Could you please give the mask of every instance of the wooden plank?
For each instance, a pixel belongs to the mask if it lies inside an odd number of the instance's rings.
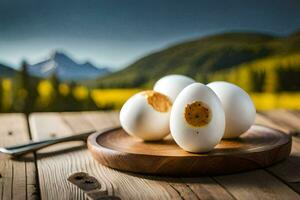
[[[298,137],[294,137],[292,138],[293,142],[291,155],[298,156],[300,156],[300,138]]]
[[[183,184],[187,184],[185,185],[189,188],[188,189],[187,191],[191,190],[197,197],[199,199],[208,199],[206,200],[213,199],[223,200],[236,199],[229,193],[213,179],[209,177],[201,177],[199,178],[182,178],[180,183]],[[177,183],[177,187],[171,182],[173,181],[169,181],[167,182],[175,188],[180,187],[179,183],[178,185]],[[189,199],[187,195],[186,195],[184,199]]]
[[[135,198],[162,199],[225,199],[300,199],[299,195],[285,184],[264,170],[258,170],[239,174],[223,176],[219,176],[212,178],[206,177],[186,179],[173,179],[160,177],[142,176],[134,174],[124,173],[113,170],[100,165],[93,160],[86,149],[78,149],[74,151],[63,151],[65,154],[53,153],[43,154],[43,152],[38,154],[39,158],[37,162],[39,170],[39,179],[41,183],[41,192],[42,198],[84,199],[83,193],[75,187],[66,181],[69,175],[76,172],[83,171],[93,175],[98,179],[109,194],[119,196],[125,199]],[[60,115],[56,113],[48,114],[35,114],[31,116],[30,121],[34,137],[39,138],[51,137],[55,132],[56,136],[75,134],[81,131],[87,131],[93,129],[101,129],[117,125],[118,123],[118,115],[112,112],[108,113],[91,112],[89,113],[64,113]],[[296,160],[289,162],[289,168],[277,165],[268,171],[284,181],[296,191],[299,185],[298,180],[293,174],[298,176],[297,167],[299,162]],[[262,119],[274,127],[274,122],[265,116],[261,116]],[[296,156],[299,152],[300,147],[293,145],[293,151]],[[63,148],[69,147],[74,144],[64,144]],[[45,152],[54,150],[58,147],[53,147]],[[288,170],[295,173],[282,173]],[[289,131],[286,125],[284,130]],[[290,164],[295,161],[296,165]]]
[[[83,199],[83,194],[77,188],[72,186],[67,180],[67,177],[73,172],[77,171],[76,169],[77,165],[81,165],[81,163],[85,163],[84,158],[83,160],[77,159],[78,154],[79,156],[83,153],[81,151],[67,152],[66,149],[73,149],[83,144],[76,143],[71,142],[69,143],[55,145],[37,152],[37,162],[38,176],[40,188],[41,199]],[[55,136],[65,136],[70,135],[73,133],[69,126],[64,122],[59,113],[39,113],[37,114],[32,114],[29,118],[29,120],[32,136],[34,140],[38,140],[47,138]],[[74,163],[69,164],[70,157],[74,159]]]
[[[48,151],[48,155],[42,152],[37,153],[38,159],[37,164],[39,175],[41,195],[42,199],[84,199],[84,194],[78,189],[67,181],[68,176],[76,172],[86,172],[97,178],[109,195],[115,195],[125,199],[180,199],[184,198],[199,199],[218,199],[223,196],[226,199],[232,199],[230,195],[227,191],[210,178],[184,179],[172,179],[160,177],[143,176],[134,174],[120,172],[101,165],[94,161],[86,149],[79,149],[72,151],[66,151],[62,154],[49,153],[49,149],[43,151]],[[115,126],[119,124],[118,118],[118,114],[114,112],[105,113],[101,112],[91,112],[87,113],[64,113],[60,115],[56,113],[44,114],[33,114],[30,118],[30,123],[35,139],[50,137],[54,133],[57,135],[62,135],[75,134],[82,131],[88,131],[92,129],[102,130],[102,129]],[[64,144],[64,147],[66,148],[70,145]],[[50,150],[55,150],[55,146]]]
[[[36,183],[36,171],[35,167],[33,154],[26,155],[26,159],[13,160],[8,156],[0,153],[0,199],[37,199],[38,195]],[[29,141],[29,135],[26,118],[23,114],[0,114],[0,146],[7,146],[21,144]]]
[[[300,192],[299,188],[300,172],[299,174],[300,160],[300,152],[299,139],[294,137],[293,140],[293,147],[291,157],[285,161],[270,167],[265,170],[256,170],[254,171],[231,175],[214,177],[218,183],[224,186],[235,198],[240,199],[300,199],[299,195],[294,191]],[[299,118],[292,117],[284,111],[281,110],[277,111],[270,111],[257,114],[256,123],[279,129],[287,133],[294,133],[295,128],[295,124],[292,124],[290,120],[292,118],[294,123],[298,123]],[[273,119],[269,117],[273,115]],[[276,115],[276,121],[274,119]]]
[[[293,183],[300,182],[300,139],[296,138],[294,138],[293,141],[292,153],[291,153],[290,157],[286,160],[285,161],[273,166],[269,167],[268,170],[275,174],[286,182],[289,183]],[[297,191],[300,191],[300,187],[299,190]]]
[[[300,194],[300,157],[300,139],[297,135],[293,137],[292,151],[290,157],[285,161],[270,167],[266,169],[274,175],[282,180]],[[300,116],[294,111],[278,110],[276,111],[266,112],[264,116],[260,116],[271,123],[271,126],[278,126],[278,123],[285,125],[285,129],[290,133],[297,133],[300,123]],[[280,116],[281,118],[277,117]]]
[[[255,124],[257,124],[264,125],[272,128],[280,130],[288,134],[292,134],[290,132],[290,128],[289,128],[285,126],[281,126],[280,124],[274,123],[275,122],[271,120],[266,114],[266,112],[260,112],[256,114]]]
[[[264,122],[262,123],[268,123],[265,125],[269,125],[282,130],[291,134],[297,134],[300,130],[300,125],[299,121],[300,117],[298,116],[297,116],[296,112],[292,112],[287,110],[281,110],[276,110],[264,112],[261,112],[258,118],[264,118]]]
[[[180,179],[149,176],[134,175],[140,179],[132,179],[135,182],[141,179],[145,181],[147,180],[147,185],[151,185],[155,190],[154,191],[159,198],[166,198],[167,193],[171,199],[233,199],[231,195],[228,192],[212,179],[208,177],[194,178],[184,178]],[[92,124],[95,129],[99,129],[103,126],[99,122],[103,121],[106,125],[107,116],[113,120],[115,124],[119,124],[118,113],[111,112],[106,114],[102,113],[95,112],[93,113],[86,113],[82,115]],[[153,196],[154,194],[149,193],[143,185],[140,185],[139,193],[145,193],[147,198],[156,198],[156,196]],[[124,189],[126,192],[126,187],[131,187],[125,184],[118,187],[125,187]],[[120,176],[119,179],[123,178],[126,179],[129,177],[124,177]],[[100,165],[99,165],[101,167],[105,167]]]
[[[284,200],[291,199],[299,199],[300,197],[299,195],[286,185],[265,171],[263,170],[257,170],[238,174],[223,176],[218,176],[214,178],[229,191],[235,198],[240,199],[268,199],[272,200],[279,199],[277,200],[286,199]]]
[[[69,136],[73,134],[74,134],[72,130],[63,119],[64,118],[61,118],[59,113],[40,113],[36,114],[32,114],[29,118],[29,121],[32,137],[34,140],[38,140],[45,139],[53,137],[60,137]],[[78,149],[85,147],[85,143],[80,141],[76,141],[74,142],[70,142],[62,144],[58,144],[54,146],[51,146],[45,149],[38,151],[38,157],[45,157],[49,155],[54,152],[57,153],[63,153],[67,150]]]
[[[269,112],[264,113],[268,116],[268,118],[272,120],[276,123],[281,123],[283,127],[284,126],[287,127],[289,130],[293,132],[300,131],[300,125],[299,120],[300,122],[300,117],[296,112],[292,112],[288,110],[287,110],[279,109],[281,110],[276,110]]]

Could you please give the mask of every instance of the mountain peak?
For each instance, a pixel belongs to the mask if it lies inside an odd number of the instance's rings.
[[[55,53],[54,51],[50,57],[50,59],[56,61],[56,62],[65,61],[69,62],[70,61],[74,61],[64,53],[60,51],[55,51]]]
[[[105,69],[95,67],[94,65],[89,62],[86,62],[83,64],[78,63],[71,58],[65,53],[61,51],[54,51],[51,55],[49,59],[46,60],[36,64],[30,66],[29,70],[31,74],[40,77],[45,78],[49,77],[54,74],[56,74],[60,80],[76,80],[93,79],[106,74],[110,72],[109,71]]]
[[[56,57],[59,56],[57,57],[62,56],[66,56],[66,55],[63,51],[57,50],[52,52],[52,57]]]
[[[82,66],[93,66],[94,68],[94,66],[91,62],[87,61],[83,63]]]

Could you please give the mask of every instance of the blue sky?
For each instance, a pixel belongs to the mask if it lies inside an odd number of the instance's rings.
[[[280,35],[285,35],[300,29],[300,1],[296,0],[268,1],[264,0],[258,1],[217,0],[198,1],[186,0],[182,1],[168,0],[106,0],[48,0],[0,0],[0,63],[5,63],[17,67],[21,60],[25,59],[32,63],[36,62],[45,58],[55,49],[63,50],[76,60],[82,62],[89,60],[98,66],[103,65],[111,66],[116,69],[124,67],[144,55],[178,42],[211,34],[233,30],[240,31],[257,31]]]

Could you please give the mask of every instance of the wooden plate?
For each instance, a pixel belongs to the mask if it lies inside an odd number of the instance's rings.
[[[258,125],[254,125],[245,133],[239,138],[234,140],[222,140],[220,144],[216,146],[214,150],[208,153],[202,154],[196,154],[187,152],[178,147],[170,136],[159,142],[143,142],[136,138],[130,136],[121,128],[108,131],[101,134],[99,133],[92,134],[88,139],[88,147],[95,159],[105,166],[124,171],[147,174],[181,176],[211,175],[231,173],[265,167],[281,161],[289,156],[291,149],[291,137],[277,130]]]

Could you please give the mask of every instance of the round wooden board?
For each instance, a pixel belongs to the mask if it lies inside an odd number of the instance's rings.
[[[158,142],[143,142],[138,139],[128,135],[121,127],[113,130],[107,131],[101,134],[99,133],[92,134],[88,139],[88,147],[94,158],[102,164],[109,167],[123,171],[157,175],[184,176],[209,175],[224,174],[239,172],[268,166],[280,161],[288,157],[291,150],[291,137],[277,130],[258,125],[255,125],[238,139],[230,140],[223,140],[210,153],[200,154],[190,153],[183,150],[177,146],[173,139],[169,136],[162,141]]]

